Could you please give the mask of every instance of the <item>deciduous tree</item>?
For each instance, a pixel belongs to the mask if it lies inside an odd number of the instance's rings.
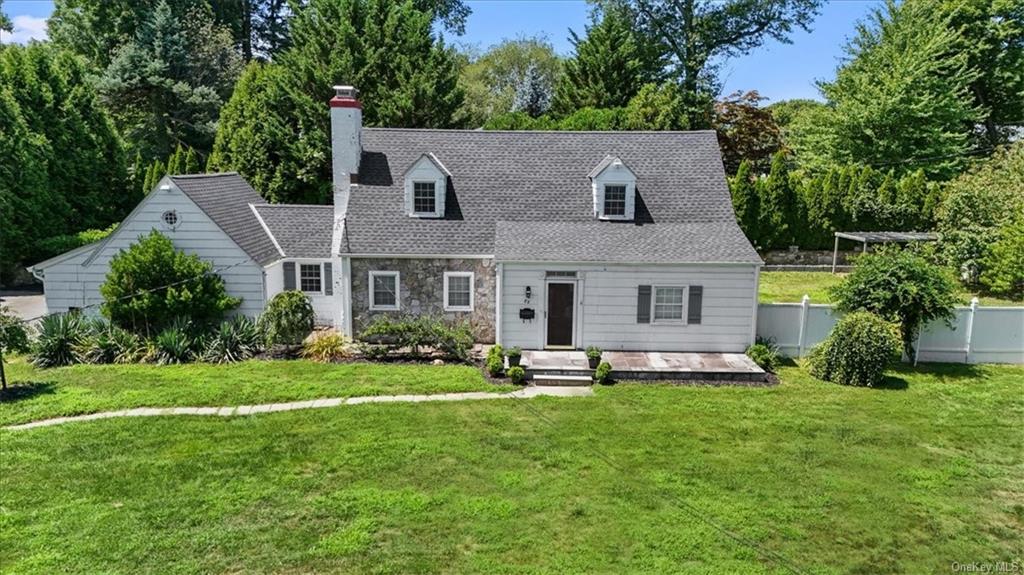
[[[771,157],[782,148],[781,132],[771,111],[759,105],[765,98],[761,97],[756,90],[744,93],[736,92],[716,102],[714,106],[713,126],[717,133],[726,171],[730,174],[734,174],[743,160],[748,160],[756,173],[766,173],[770,167]]]

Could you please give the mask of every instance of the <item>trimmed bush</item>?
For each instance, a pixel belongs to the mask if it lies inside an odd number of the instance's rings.
[[[150,334],[160,332],[178,318],[188,318],[194,325],[206,327],[220,321],[224,314],[240,305],[241,300],[228,295],[222,278],[214,273],[211,264],[202,260],[197,256],[178,251],[167,237],[155,230],[118,254],[110,261],[110,270],[99,290],[105,301],[102,308],[103,314],[115,324],[141,334]]]
[[[748,347],[745,353],[749,357],[760,367],[764,370],[768,372],[774,373],[779,365],[779,359],[777,347],[770,343],[766,342],[759,342]]]
[[[71,365],[78,362],[77,348],[83,344],[88,334],[88,328],[85,321],[79,313],[66,313],[44,316],[39,325],[39,333],[31,352],[33,365],[43,368]]]
[[[495,344],[488,352],[486,360],[486,368],[489,374],[493,377],[498,377],[504,372],[504,350],[500,344]]]
[[[221,323],[217,330],[207,337],[202,355],[203,361],[214,363],[227,363],[241,361],[252,358],[262,350],[263,335],[254,321],[244,316],[239,316]]]
[[[525,380],[525,371],[523,367],[517,366],[512,366],[507,370],[507,374],[511,381],[516,384],[522,384]]]
[[[296,346],[301,345],[305,338],[314,330],[315,315],[309,298],[303,292],[292,290],[277,293],[270,301],[260,319],[260,326],[266,336],[268,344]]]
[[[337,332],[324,332],[315,334],[305,340],[301,354],[305,359],[326,363],[341,359],[350,358],[353,354],[352,343],[350,339]]]
[[[600,347],[594,346],[587,347],[585,352],[586,356],[589,360],[600,360],[602,355],[602,351]]]
[[[811,351],[808,360],[811,375],[823,380],[846,385],[876,386],[882,382],[885,369],[898,359],[901,346],[897,328],[877,315],[869,312],[854,312],[841,318],[828,337]]]
[[[386,354],[396,354],[404,350],[414,357],[420,357],[424,348],[432,348],[450,360],[467,361],[473,342],[473,335],[468,323],[462,322],[451,324],[440,318],[424,316],[395,319],[389,316],[380,315],[360,333],[360,339],[370,344],[375,344],[384,348]]]
[[[612,367],[610,363],[606,361],[602,361],[595,370],[594,379],[598,384],[607,384],[611,382],[611,375]]]

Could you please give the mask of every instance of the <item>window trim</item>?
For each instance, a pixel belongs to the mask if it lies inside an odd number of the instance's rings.
[[[370,311],[400,311],[400,296],[401,292],[400,283],[400,272],[394,271],[375,270],[369,272],[368,293],[369,291],[369,307]],[[389,305],[378,305],[375,301],[375,296],[374,281],[377,276],[384,277],[394,277],[395,281],[395,303],[393,306]]]
[[[323,262],[315,263],[310,263],[296,262],[296,288],[303,293],[307,294],[324,295],[324,288],[325,278]],[[316,267],[319,271],[319,275],[320,289],[316,291],[308,291],[303,289],[302,282],[303,277],[302,272],[303,267]]]
[[[650,324],[675,325],[688,325],[688,301],[689,285],[651,285]],[[657,293],[659,289],[683,289],[682,298],[681,319],[656,319]]]
[[[608,180],[599,182],[600,190],[600,204],[598,218],[602,220],[620,220],[629,221],[635,219],[635,214],[630,214],[630,198],[631,192],[635,195],[635,183],[623,180]],[[608,214],[605,212],[606,200],[606,192],[608,186],[621,187],[625,188],[623,214]]]
[[[627,183],[606,182],[602,184],[603,188],[601,212],[603,217],[610,219],[618,219],[625,218],[627,214],[627,210],[629,187]],[[622,188],[622,214],[611,214],[607,212],[608,202],[608,187]]]
[[[444,311],[473,312],[475,303],[475,272],[457,271],[446,271],[443,275],[443,307]],[[449,295],[450,277],[469,277],[469,306],[453,306],[449,305]]]
[[[415,216],[436,216],[438,212],[439,201],[438,203],[437,180],[412,180],[412,195],[411,199],[412,205],[412,214]],[[416,184],[428,184],[432,186],[433,190],[433,195],[434,209],[429,211],[416,211]]]

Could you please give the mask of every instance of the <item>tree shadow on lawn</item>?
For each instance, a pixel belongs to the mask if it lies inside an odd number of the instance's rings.
[[[56,386],[54,382],[46,381],[48,382],[11,382],[6,390],[0,390],[0,403],[5,403],[18,401],[27,399],[44,394],[54,394]]]

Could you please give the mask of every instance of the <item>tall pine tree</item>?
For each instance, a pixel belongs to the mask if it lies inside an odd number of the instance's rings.
[[[777,249],[784,249],[794,242],[801,215],[799,212],[800,204],[797,199],[788,167],[788,161],[785,152],[777,152],[772,159],[770,171],[767,177],[758,181],[758,191],[761,213],[760,230],[765,246]]]
[[[756,245],[762,245],[759,223],[760,217],[760,205],[757,187],[749,160],[743,160],[739,165],[736,175],[730,179],[730,189],[735,215],[740,226],[750,241]]]

